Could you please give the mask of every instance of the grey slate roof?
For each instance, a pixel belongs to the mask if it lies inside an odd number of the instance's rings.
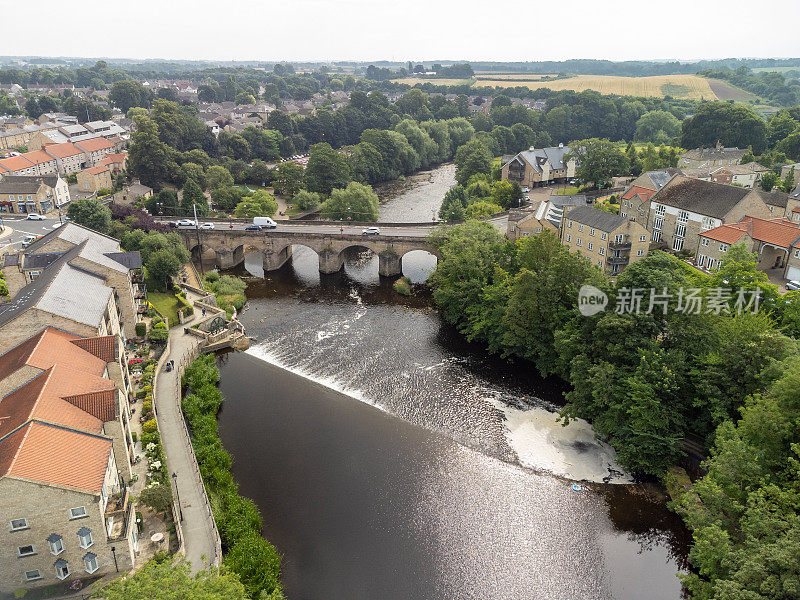
[[[564,169],[566,166],[564,160],[564,156],[571,150],[568,146],[562,147],[553,147],[523,151],[516,155],[512,160],[517,160],[521,157],[533,167],[538,172],[542,172],[542,165],[549,160],[552,169]]]
[[[81,257],[114,270],[122,272],[127,271],[131,268],[140,268],[138,267],[128,267],[107,255],[112,254],[122,254],[119,242],[115,239],[74,223],[69,222],[34,241],[27,249],[27,254],[42,247],[53,239],[61,239],[74,244],[79,244],[86,241]]]
[[[757,194],[766,204],[786,209],[788,201],[789,194],[774,189],[770,192],[767,192],[757,187],[750,192]]]
[[[800,185],[798,185],[798,186],[794,188],[794,190],[790,193],[789,198],[794,199],[800,199]]]
[[[141,254],[137,251],[132,252],[113,252],[104,254],[108,257],[129,269],[140,269],[142,266]]]
[[[30,254],[25,257],[23,268],[26,269],[40,269],[45,268],[63,255],[62,251],[57,253],[44,253]]]
[[[722,219],[752,190],[724,184],[719,184],[683,176],[676,176],[663,188],[651,197],[651,206],[657,203],[666,205],[703,215]]]
[[[675,174],[681,174],[680,169],[665,169],[667,170],[649,171],[646,174],[652,183],[656,191],[660,190]]]
[[[35,306],[41,310],[81,323],[97,328],[103,320],[113,289],[105,285],[105,278],[84,269],[68,264],[59,267],[58,272]]]
[[[0,186],[9,183],[32,183],[40,181],[49,187],[55,188],[59,179],[59,175],[36,175],[32,176],[28,175],[5,175],[0,182]],[[35,188],[38,189],[38,184]]]
[[[598,230],[608,232],[612,232],[627,221],[627,218],[600,210],[590,206],[578,206],[567,213],[564,218],[568,220],[574,221]]]
[[[83,246],[76,246],[64,254],[40,274],[40,276],[20,290],[11,302],[0,305],[0,328],[27,310],[35,306],[58,274],[60,268],[79,255]]]

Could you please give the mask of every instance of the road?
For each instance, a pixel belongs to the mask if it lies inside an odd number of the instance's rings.
[[[311,233],[361,235],[366,226],[332,225],[312,224],[314,223],[286,225],[279,223],[276,228],[264,229],[264,231],[282,233]],[[379,236],[400,236],[425,238],[431,231],[434,225],[430,226],[396,227],[381,225]],[[214,222],[215,230],[200,230],[201,235],[205,233],[231,231],[244,231],[248,223],[235,223]],[[194,227],[180,227],[181,231],[194,231]]]
[[[49,218],[42,221],[28,221],[24,215],[4,215],[2,218],[4,225],[13,229],[12,235],[8,237],[0,239],[0,253],[19,250],[23,239],[28,235],[32,235],[41,236],[55,229],[59,222],[58,218]]]

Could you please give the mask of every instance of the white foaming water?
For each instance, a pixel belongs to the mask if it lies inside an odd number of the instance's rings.
[[[541,408],[522,410],[510,406],[494,398],[485,399],[504,414],[506,423],[506,437],[509,444],[516,453],[522,465],[537,470],[544,470],[569,479],[587,481],[625,484],[633,481],[616,462],[616,454],[612,447],[596,439],[591,425],[583,419],[571,419],[567,427],[557,420],[558,414]]]

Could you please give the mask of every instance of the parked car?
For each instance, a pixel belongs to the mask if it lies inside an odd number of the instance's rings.
[[[249,225],[244,229],[247,231],[261,231],[262,227],[259,225],[252,224],[254,225]]]
[[[531,190],[527,187],[522,187],[521,190],[524,193],[529,193],[530,191]]]
[[[26,235],[22,242],[22,248],[26,248],[31,244],[37,239],[37,236],[31,235]]]
[[[253,224],[261,226],[261,227],[273,229],[277,227],[277,223],[269,217],[253,217]]]
[[[206,223],[201,224],[200,229],[212,230],[216,228],[215,227],[214,223],[210,222],[206,222]]]
[[[197,222],[193,220],[189,219],[181,219],[176,222],[176,226],[179,227],[195,227],[197,224]]]
[[[42,221],[46,219],[43,215],[36,213],[29,213],[27,216],[27,220],[31,220]]]
[[[380,234],[380,231],[378,227],[369,227],[367,228],[362,230],[362,235],[376,235]]]
[[[786,286],[785,286],[787,290],[792,291],[800,290],[800,281],[796,280],[791,280],[787,282]]]

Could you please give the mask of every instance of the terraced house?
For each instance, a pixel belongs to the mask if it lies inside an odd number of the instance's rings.
[[[86,338],[48,326],[0,355],[0,536],[0,594],[19,595],[23,590],[132,568],[138,543],[134,507],[125,484],[130,481],[130,416],[117,335]]]
[[[649,245],[647,230],[634,220],[600,210],[590,206],[578,206],[564,214],[561,224],[560,234],[561,242],[573,252],[580,253],[611,276],[619,275],[630,263],[643,259],[647,254]]]
[[[647,224],[652,242],[661,244],[674,251],[686,250],[695,254],[700,234],[726,223],[734,223],[746,216],[768,219],[785,216],[788,195],[780,193],[768,193],[758,189],[750,190],[730,185],[718,184],[688,177],[676,175],[660,190],[650,197]]]
[[[11,176],[0,178],[0,213],[45,213],[65,205],[70,201],[70,195],[68,183],[57,175],[50,175],[46,176]]]

